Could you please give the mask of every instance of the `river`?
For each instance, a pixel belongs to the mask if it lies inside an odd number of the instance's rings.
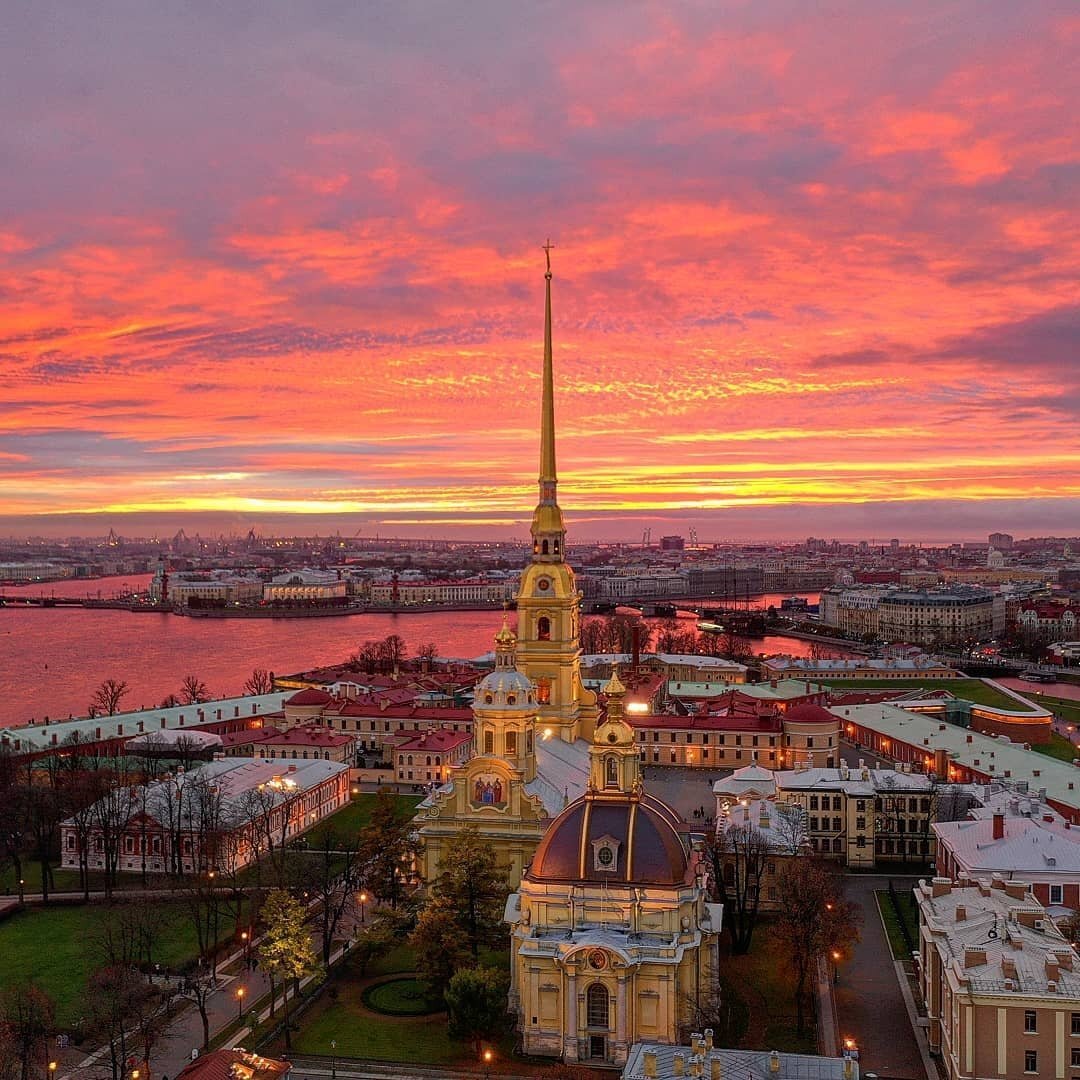
[[[78,608],[0,608],[0,727],[24,724],[31,719],[85,714],[91,694],[104,678],[123,679],[131,689],[123,704],[127,708],[152,707],[170,693],[179,693],[181,681],[188,674],[198,675],[215,697],[238,694],[251,670],[260,666],[284,674],[345,660],[365,641],[400,633],[412,652],[426,642],[435,642],[440,656],[469,658],[488,651],[501,620],[497,611],[481,611],[359,615],[308,619],[195,619],[166,614]],[[68,581],[22,587],[27,595],[110,597],[120,592],[147,590],[150,576],[131,576],[93,581]],[[751,641],[754,653],[809,655],[812,643],[768,635]],[[782,595],[762,597],[758,603],[779,605]],[[18,591],[9,585],[4,593]]]

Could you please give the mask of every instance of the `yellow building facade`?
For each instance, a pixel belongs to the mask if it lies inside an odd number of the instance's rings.
[[[495,848],[500,864],[506,867],[512,887],[516,887],[550,821],[585,788],[588,772],[588,747],[599,713],[596,694],[583,686],[579,636],[581,599],[571,567],[565,561],[565,528],[557,497],[551,321],[551,274],[549,261],[545,276],[545,319],[539,495],[531,526],[532,555],[523,571],[517,595],[518,629],[516,636],[505,624],[496,639],[496,668],[474,690],[474,758],[451,772],[449,783],[419,805],[416,820],[425,852],[421,866],[425,881],[435,878],[447,841],[469,824]]]
[[[690,1022],[694,1004],[715,985],[722,908],[708,902],[703,866],[685,844],[676,812],[644,791],[634,734],[622,715],[625,690],[615,674],[606,688],[608,714],[596,731],[590,753],[590,774],[585,794],[570,804],[550,825],[506,910],[512,929],[512,974],[510,1005],[517,1015],[524,1053],[598,1065],[622,1065],[635,1041],[677,1043]]]

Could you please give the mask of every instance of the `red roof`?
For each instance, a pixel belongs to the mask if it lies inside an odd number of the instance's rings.
[[[811,703],[802,703],[787,710],[786,717],[789,722],[802,723],[839,723],[839,718],[828,710],[819,705]]]
[[[252,1080],[277,1080],[288,1075],[292,1068],[291,1062],[267,1058],[239,1049],[220,1049],[203,1054],[195,1061],[183,1068],[176,1076],[176,1080],[233,1080],[232,1065],[241,1064],[252,1070]]]
[[[782,729],[782,716],[778,712],[759,716],[698,714],[690,716],[656,715],[633,715],[626,717],[634,729],[651,729],[726,732],[779,733]]]
[[[309,746],[335,747],[353,743],[353,737],[348,735],[334,733],[328,729],[317,725],[308,725],[294,728],[279,733],[275,733],[264,740],[268,745]]]
[[[284,702],[285,706],[322,706],[334,702],[333,696],[325,691],[314,688],[307,688],[298,692]]]
[[[279,729],[269,726],[258,729],[246,729],[236,732],[229,732],[221,736],[223,746],[228,747],[258,743],[268,738],[279,734]]]
[[[473,736],[469,733],[459,733],[444,729],[436,729],[415,736],[398,744],[397,751],[418,751],[442,753],[451,751],[470,741]]]

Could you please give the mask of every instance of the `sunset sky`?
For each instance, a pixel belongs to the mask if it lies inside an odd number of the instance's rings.
[[[703,538],[844,536],[923,538],[1080,533],[1080,154],[1080,11],[1074,2],[575,2],[257,3],[140,4],[5,3],[0,20],[0,532],[313,531],[395,535],[524,535],[535,493],[545,237],[552,237],[561,498],[574,539],[697,529]]]

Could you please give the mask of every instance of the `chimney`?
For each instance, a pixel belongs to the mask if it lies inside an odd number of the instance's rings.
[[[986,948],[970,948],[965,948],[964,954],[963,967],[967,968],[986,965],[987,960]]]
[[[710,1080],[722,1080],[722,1060],[718,1057],[714,1057],[710,1058],[711,1066]]]
[[[673,1076],[680,1077],[685,1074],[685,1059],[682,1052],[677,1051],[673,1057]]]
[[[1003,839],[1005,835],[1005,819],[1003,813],[996,812],[993,815],[992,835],[993,839],[998,840]]]
[[[714,1046],[714,1032],[712,1028],[705,1028],[704,1033],[704,1037],[706,1050],[711,1050]]]
[[[643,1051],[643,1064],[644,1076],[648,1078],[655,1078],[657,1074],[657,1056],[655,1051],[649,1050]]]
[[[774,1074],[778,1074],[780,1069],[780,1057],[778,1051],[775,1050],[770,1053],[769,1062],[769,1071]]]
[[[932,881],[932,898],[936,899],[942,896],[950,895],[951,890],[951,880],[947,878],[935,877]]]
[[[1045,960],[1045,971],[1047,979],[1055,983],[1059,980],[1059,965],[1057,956],[1052,953],[1047,953]]]
[[[955,911],[955,921],[957,922],[966,921],[966,905],[958,905]]]

